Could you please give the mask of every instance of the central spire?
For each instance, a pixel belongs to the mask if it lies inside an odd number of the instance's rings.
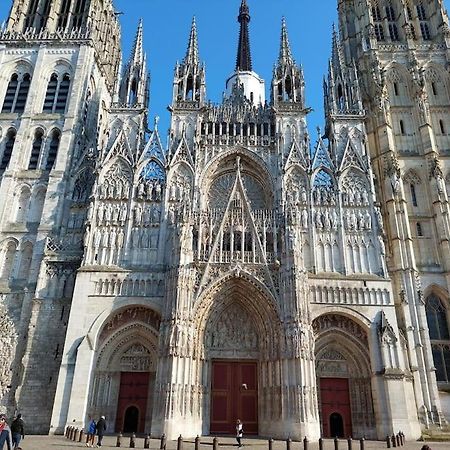
[[[246,0],[242,0],[239,12],[238,21],[240,24],[240,28],[238,50],[236,64],[236,71],[252,71],[252,65],[250,48],[249,35],[249,27],[250,17],[249,8],[247,4]]]

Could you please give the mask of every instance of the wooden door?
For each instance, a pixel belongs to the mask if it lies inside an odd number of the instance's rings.
[[[149,381],[150,372],[121,372],[121,379],[117,412],[116,425],[116,432],[124,431],[124,426],[130,427],[130,420],[126,413],[132,410],[137,409],[136,417],[138,417],[138,424],[136,432],[143,433],[149,430],[145,430],[145,424],[147,405]],[[124,419],[128,419],[126,425]]]
[[[321,407],[321,413],[323,436],[327,438],[334,438],[336,433],[342,435],[337,437],[347,438],[352,436],[352,430],[351,411],[348,379],[342,378],[320,378]]]
[[[210,432],[216,434],[235,434],[236,419],[240,419],[243,423],[244,434],[258,434],[258,393],[257,370],[257,363],[253,362],[225,361],[213,361],[212,366],[211,409]]]

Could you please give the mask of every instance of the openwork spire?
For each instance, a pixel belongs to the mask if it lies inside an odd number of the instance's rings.
[[[189,41],[186,54],[184,61],[185,64],[189,64],[196,65],[199,63],[199,57],[198,42],[196,22],[195,17],[193,17],[192,22],[190,34]]]
[[[280,43],[280,47],[279,62],[286,64],[294,64],[294,59],[293,59],[289,41],[286,23],[284,16],[282,22],[281,39]]]
[[[337,68],[342,68],[344,64],[344,61],[342,45],[334,24],[333,23],[332,32],[332,56],[331,60],[334,67]]]
[[[246,0],[242,0],[239,12],[238,21],[240,24],[240,28],[238,50],[236,64],[236,70],[245,71],[252,71],[252,65],[250,48],[249,33],[249,27],[250,17],[249,8],[247,4]]]
[[[143,21],[144,20],[140,19],[134,42],[133,48],[130,59],[129,64],[131,66],[143,65],[144,61],[143,38]]]

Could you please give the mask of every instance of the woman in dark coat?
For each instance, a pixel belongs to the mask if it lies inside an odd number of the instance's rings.
[[[106,423],[105,416],[101,416],[101,417],[98,421],[96,427],[98,439],[97,446],[100,447],[101,447],[103,438],[106,430]]]

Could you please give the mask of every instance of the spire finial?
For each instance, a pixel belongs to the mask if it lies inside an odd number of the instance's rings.
[[[294,62],[290,46],[287,29],[286,21],[284,17],[282,19],[282,27],[281,34],[280,49],[279,60],[280,62],[289,63],[293,64]]]
[[[144,62],[143,38],[143,19],[141,18],[139,22],[134,42],[133,49],[131,54],[130,63],[132,65],[142,65]]]
[[[242,0],[239,12],[238,21],[240,24],[240,28],[238,50],[236,64],[236,70],[245,71],[252,71],[252,65],[250,48],[249,33],[249,27],[248,25],[251,19],[248,6],[246,0]]]
[[[190,63],[194,65],[198,64],[199,62],[198,40],[197,33],[197,29],[195,16],[194,15],[192,22],[187,50],[185,58],[184,63]]]

